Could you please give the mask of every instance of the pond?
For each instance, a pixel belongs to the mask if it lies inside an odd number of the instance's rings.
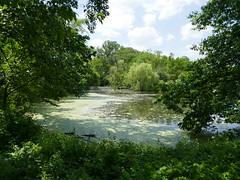
[[[74,132],[81,137],[87,137],[85,135],[93,135],[95,140],[108,138],[115,140],[126,139],[137,143],[157,145],[173,145],[184,138],[186,138],[183,131],[178,128],[177,124],[184,117],[180,114],[177,114],[172,111],[165,109],[163,105],[153,103],[155,94],[145,94],[127,90],[118,90],[116,91],[110,88],[99,88],[101,89],[89,91],[86,95],[79,98],[75,97],[70,97],[63,99],[54,106],[43,103],[36,106],[36,113],[35,117],[41,125],[45,126],[48,128],[65,133]],[[235,128],[240,128],[239,124],[227,124],[223,123],[219,124],[214,124],[218,131],[222,131]],[[212,132],[214,128],[208,128],[208,131]]]
[[[183,133],[177,126],[178,122],[182,119],[182,115],[173,113],[173,112],[165,109],[162,105],[153,103],[154,98],[154,94],[141,94],[130,91],[116,91],[107,88],[103,88],[99,90],[91,91],[84,96],[79,98],[75,97],[69,97],[57,103],[58,107],[46,104],[41,104],[37,105],[36,110],[37,111],[36,118],[38,119],[39,123],[51,129],[60,131],[64,133],[74,131],[78,136],[87,135],[94,135],[98,139],[109,138],[118,140],[123,139],[130,140],[137,143],[157,145],[160,144],[169,145],[173,145],[183,137]]]

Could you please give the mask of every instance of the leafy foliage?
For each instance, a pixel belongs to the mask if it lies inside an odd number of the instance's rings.
[[[105,17],[109,15],[109,12],[107,11],[109,7],[108,4],[108,0],[88,0],[88,3],[84,6],[85,8],[84,12],[85,12],[87,19],[86,18],[86,23],[88,26],[88,30],[89,28],[90,32],[94,32],[95,26],[96,28],[97,20],[101,22],[102,23]]]
[[[14,145],[20,145],[24,142],[31,141],[29,140],[34,140],[41,130],[40,126],[36,124],[36,122],[31,118],[33,117],[25,115],[25,111],[24,110],[20,110],[18,111],[0,111],[0,152],[7,149],[9,146]]]
[[[142,63],[138,65],[137,64],[132,66],[131,67],[127,75],[127,82],[130,86],[131,89],[143,91],[154,91],[159,79],[158,75],[157,73],[153,71],[151,64],[143,63]]]
[[[20,146],[15,146],[6,153],[0,155],[1,179],[37,179],[115,179],[205,179],[240,179],[240,173],[239,148],[240,144],[239,140],[232,141],[228,141],[217,139],[213,141],[203,143],[191,142],[186,143],[182,142],[177,144],[176,147],[156,147],[139,145],[126,141],[119,142],[107,141],[88,143],[81,141],[75,137],[70,137],[60,134],[45,132],[34,142],[27,142]]]
[[[117,62],[115,58],[115,53],[119,50],[120,46],[116,41],[105,41],[102,45],[102,47],[97,49],[96,52],[96,58],[93,59],[90,63],[91,68],[98,78],[97,81],[99,81],[99,83],[93,85],[99,85],[104,86],[109,85],[108,76],[110,72],[110,67],[116,64]]]
[[[115,66],[111,66],[109,72],[109,77],[108,79],[111,86],[111,87],[118,88],[126,88],[125,78],[126,66],[126,65],[123,60],[119,60],[116,64]]]
[[[73,29],[70,24],[71,21],[76,19],[76,15],[72,8],[77,8],[77,0],[68,0],[60,1],[54,0],[50,1],[36,0],[31,1],[25,0],[11,1],[1,1],[0,6],[1,10],[0,15],[0,27],[1,31],[0,50],[0,103],[0,109],[6,109],[13,106],[17,107],[21,106],[27,102],[34,102],[45,99],[57,99],[68,94],[73,94],[78,95],[82,92],[86,85],[88,70],[88,62],[93,52],[91,48],[87,47],[85,43],[88,37],[79,34],[76,28]],[[85,9],[90,13],[102,13],[101,17],[108,14],[106,9],[100,8],[107,8],[106,1],[97,1],[91,0]],[[97,15],[88,19],[88,23],[95,23],[99,16]],[[101,6],[102,2],[105,5]]]
[[[146,63],[152,66],[152,70],[158,74],[158,80],[162,80],[164,81],[171,80],[175,81],[179,75],[184,74],[188,69],[189,63],[190,65],[190,60],[186,57],[182,57],[174,58],[172,53],[170,56],[161,55],[163,54],[160,51],[152,52],[151,51],[143,52],[138,51],[132,48],[120,46],[117,42],[113,41],[105,41],[101,48],[96,49],[96,57],[89,63],[93,71],[98,77],[99,85],[103,86],[109,85],[115,88],[128,88],[131,86],[127,86],[127,81],[128,81],[127,77],[131,68],[133,69],[136,66],[142,63]],[[139,88],[135,88],[131,87],[131,88],[140,90]],[[149,75],[145,74],[146,78]],[[145,90],[148,88],[146,86]],[[148,82],[149,84],[152,82]]]
[[[206,58],[194,62],[191,67],[191,71],[181,78],[174,84],[162,84],[161,87],[163,94],[161,99],[168,107],[185,113],[185,117],[180,125],[181,128],[197,133],[201,131],[203,127],[207,127],[217,120],[225,120],[225,122],[240,122],[239,115],[240,111],[239,109],[240,89],[239,74],[240,70],[239,49],[240,49],[239,42],[240,23],[239,21],[240,11],[237,0],[226,1],[224,0],[212,0],[202,7],[202,11],[193,13],[190,16],[192,22],[199,30],[204,29],[210,26],[213,28],[213,34],[204,40],[200,45],[195,47],[201,53],[206,55]]]

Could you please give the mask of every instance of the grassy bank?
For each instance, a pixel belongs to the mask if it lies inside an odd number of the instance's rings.
[[[159,147],[145,146],[140,145],[127,141],[118,142],[110,141],[93,142],[91,143],[80,140],[74,136],[69,136],[44,130],[38,132],[36,137],[29,141],[16,145],[8,145],[6,149],[1,149],[0,162],[0,179],[4,180],[15,179],[82,179],[86,180],[90,179],[94,180],[99,179],[109,180],[116,179],[186,179],[240,179],[240,140],[232,138],[231,134],[228,133],[222,136],[218,136],[214,139],[203,142],[196,141],[186,142],[180,142],[174,147],[163,146]]]

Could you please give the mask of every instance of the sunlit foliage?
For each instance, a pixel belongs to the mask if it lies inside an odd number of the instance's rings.
[[[152,68],[152,70],[158,74],[158,80],[162,80],[165,81],[170,80],[175,81],[180,75],[185,73],[188,69],[190,63],[190,59],[186,57],[180,57],[174,58],[173,54],[168,55],[170,56],[163,55],[161,51],[152,52],[150,51],[144,52],[146,51],[141,52],[132,48],[120,46],[117,42],[113,41],[105,41],[102,46],[96,50],[96,57],[89,63],[94,73],[99,77],[96,81],[100,81],[98,85],[104,86],[109,85],[115,88],[130,88],[129,82],[127,85],[129,71],[139,64],[144,63],[149,64]],[[141,88],[137,88],[132,86],[131,88],[139,90],[142,89],[153,91],[154,88]],[[148,74],[145,74],[146,78],[147,78]],[[149,84],[153,82],[148,82]],[[142,72],[144,73],[148,71]],[[144,74],[140,75],[144,76]]]
[[[127,75],[126,80],[129,85],[131,89],[142,91],[155,91],[157,83],[158,83],[159,79],[157,72],[154,72],[151,64],[146,63],[142,63],[140,64],[136,64],[132,65]]]
[[[198,30],[200,30],[211,27],[213,30],[213,34],[202,41],[199,46],[194,47],[199,51],[206,56],[206,57],[193,63],[191,67],[191,71],[174,83],[161,84],[161,89],[163,93],[161,99],[168,107],[177,111],[184,112],[185,117],[180,125],[181,128],[195,133],[199,133],[203,127],[206,127],[217,121],[234,122],[240,123],[240,112],[239,108],[240,92],[240,84],[239,80],[240,68],[240,42],[240,8],[238,0],[232,0],[228,1],[224,0],[211,0],[204,6],[202,8],[200,12],[195,12],[190,15],[191,20]]]
[[[151,179],[157,180],[162,179],[239,179],[240,177],[240,167],[239,154],[240,144],[239,140],[231,141],[225,141],[230,134],[225,134],[224,140],[219,137],[215,140],[203,143],[193,142],[179,143],[174,147],[161,147],[144,146],[125,141],[120,142],[106,141],[89,143],[79,140],[76,136],[70,137],[60,134],[55,134],[50,132],[46,132],[33,142],[27,142],[20,146],[15,146],[11,148],[4,154],[0,154],[0,166],[1,168],[0,179],[36,179],[84,179],[88,180],[93,179],[134,179],[138,180]]]
[[[26,102],[35,102],[41,100],[57,99],[69,94],[73,94],[77,95],[81,94],[86,85],[88,70],[88,62],[94,51],[86,45],[87,36],[80,35],[76,28],[71,27],[72,21],[76,20],[76,13],[72,10],[79,7],[77,0],[67,0],[61,1],[53,0],[49,1],[41,0],[34,0],[30,1],[26,0],[4,0],[0,2],[0,70],[0,109],[5,110],[13,107],[17,108],[26,104]],[[101,20],[108,15],[106,1],[97,1],[91,0],[85,7],[89,29],[93,30],[97,20]]]

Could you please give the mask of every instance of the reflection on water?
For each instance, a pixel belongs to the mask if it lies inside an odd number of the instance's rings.
[[[99,92],[95,93],[92,92],[83,97],[79,98],[72,97],[63,100],[59,102],[57,107],[45,104],[41,104],[36,107],[37,112],[36,117],[42,125],[52,129],[59,130],[63,132],[68,132],[74,130],[78,135],[89,134],[94,134],[99,138],[105,138],[109,136],[114,137],[117,139],[127,139],[141,143],[150,143],[156,145],[157,143],[164,144],[175,144],[182,135],[182,131],[178,128],[177,123],[181,120],[181,116],[163,108],[163,105],[151,103],[153,99],[152,95],[127,93],[121,94],[112,94]]]
[[[108,103],[107,107],[103,107],[103,109],[109,108],[109,112],[105,114],[114,118],[121,119],[133,120],[136,119],[142,121],[152,121],[156,123],[171,125],[175,126],[182,117],[182,115],[174,113],[173,111],[168,110],[162,105],[153,103],[154,98],[148,95],[137,95],[139,96],[135,96],[135,98],[126,102],[110,105]]]

